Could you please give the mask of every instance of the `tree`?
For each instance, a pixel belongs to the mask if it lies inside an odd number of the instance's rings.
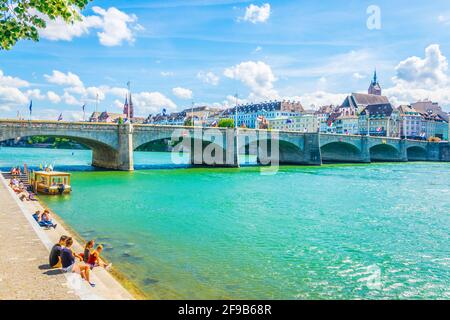
[[[234,120],[229,118],[219,119],[218,127],[225,128],[234,128]]]
[[[84,9],[91,0],[0,0],[0,49],[9,50],[21,39],[26,39],[35,41],[39,41],[39,36],[38,29],[44,29],[46,25],[45,19],[53,20],[60,18],[67,23],[73,23],[82,19],[78,11]]]
[[[194,125],[191,118],[187,118],[184,122],[184,126],[194,126]]]

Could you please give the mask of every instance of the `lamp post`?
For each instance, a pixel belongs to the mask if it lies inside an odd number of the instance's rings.
[[[238,128],[238,95],[236,92],[235,97],[236,101],[235,114],[235,128]]]
[[[194,101],[192,101],[191,106],[191,125],[194,126],[194,103],[195,105]]]

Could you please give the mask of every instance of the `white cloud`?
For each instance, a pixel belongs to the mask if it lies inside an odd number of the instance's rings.
[[[11,110],[11,107],[16,106],[23,105],[29,103],[29,96],[35,95],[39,96],[40,91],[36,89],[32,90],[28,90],[26,94],[19,89],[25,87],[29,87],[30,85],[28,82],[19,78],[5,75],[1,69],[0,71],[0,102],[2,106],[2,110],[6,112]]]
[[[38,89],[34,89],[30,90],[27,90],[25,94],[30,100],[36,99],[37,100],[41,100],[45,99],[45,96],[40,93],[42,92]]]
[[[366,76],[358,72],[354,72],[356,73],[353,73],[352,77],[357,80],[360,80],[366,78]]]
[[[249,99],[252,100],[274,99],[278,97],[278,93],[274,88],[274,82],[277,80],[270,66],[260,61],[256,62],[252,61],[246,61],[248,62],[243,62],[233,67],[225,69],[224,74],[226,77],[240,81],[246,85],[251,91]]]
[[[26,81],[16,77],[13,77],[4,75],[3,71],[0,68],[0,87],[12,87],[17,88],[24,87],[28,87],[30,84]]]
[[[253,51],[252,53],[255,54],[261,51],[262,51],[262,47],[261,46],[257,46]]]
[[[61,97],[64,102],[69,105],[76,105],[81,106],[82,104],[77,98],[67,92],[64,92],[63,96]]]
[[[53,20],[44,17],[48,27],[39,30],[40,35],[44,38],[55,41],[59,40],[70,41],[74,38],[83,36],[89,34],[91,29],[96,29],[100,30],[97,34],[100,43],[105,46],[116,46],[121,45],[125,41],[132,43],[135,39],[133,31],[140,31],[144,28],[137,24],[137,17],[134,15],[129,15],[121,11],[114,7],[111,7],[106,10],[95,5],[92,9],[97,15],[86,16],[80,15],[82,19],[71,24],[66,23],[60,18]]]
[[[442,14],[438,16],[438,21],[443,24],[445,25],[449,25],[450,23],[450,16],[442,15]]]
[[[252,4],[251,4],[246,8],[246,12],[243,18],[241,18],[245,21],[248,21],[254,24],[258,23],[262,23],[267,22],[269,18],[271,13],[271,8],[270,4],[266,3],[265,5],[259,6]]]
[[[193,95],[193,94],[192,90],[184,88],[178,87],[172,89],[172,92],[177,98],[187,100],[192,99]]]
[[[339,105],[343,102],[347,95],[348,94],[333,93],[322,91],[314,91],[316,92],[307,93],[297,96],[283,97],[284,100],[300,101],[306,109],[317,109],[321,106],[328,105]]]
[[[66,74],[62,72],[54,69],[52,75],[44,75],[44,76],[49,83],[55,84],[63,86],[79,87],[79,88],[83,87],[83,83],[80,79],[79,76],[71,72],[69,72]]]
[[[217,86],[219,83],[220,79],[217,75],[210,71],[208,72],[201,71],[197,74],[197,78],[203,82],[210,85]]]
[[[414,84],[421,84],[427,86],[437,86],[448,83],[449,79],[447,74],[448,66],[448,62],[446,57],[441,52],[439,45],[435,44],[432,44],[425,49],[425,57],[422,58],[415,56],[410,57],[400,62],[396,68],[396,72],[397,74],[394,80],[399,81],[407,81]]]
[[[61,97],[59,95],[52,91],[48,91],[47,94],[47,99],[51,102],[56,104],[57,103],[61,102]]]
[[[8,105],[21,105],[29,103],[29,100],[27,96],[21,91],[17,88],[11,87],[4,87],[0,86],[0,102],[5,103]]]
[[[174,73],[172,72],[165,72],[163,71],[159,74],[161,74],[161,76],[165,77],[169,77],[174,76]]]
[[[43,17],[46,22],[47,26],[43,29],[39,29],[40,36],[46,39],[54,41],[62,40],[65,41],[70,41],[74,38],[82,36],[88,34],[91,28],[101,28],[103,23],[102,19],[97,16],[84,16],[80,14],[81,18],[81,21],[77,21],[71,24],[67,24],[63,19],[59,18],[53,20]]]
[[[100,43],[105,46],[114,46],[121,45],[124,41],[128,41],[131,44],[134,40],[134,36],[132,31],[129,26],[130,23],[134,23],[137,21],[137,17],[134,15],[129,15],[119,10],[114,7],[111,7],[106,10],[96,6],[92,8],[93,11],[103,17],[103,23],[102,27],[103,31],[97,33]]]
[[[142,92],[133,95],[134,103],[138,110],[139,114],[144,115],[159,113],[164,108],[170,111],[174,111],[178,108],[175,103],[164,95],[158,92]]]
[[[280,76],[295,77],[308,77],[337,76],[348,75],[350,76],[356,73],[363,74],[367,71],[368,65],[371,69],[373,65],[373,61],[377,61],[377,66],[386,64],[378,58],[374,53],[368,50],[363,49],[361,50],[352,50],[343,54],[339,54],[325,60],[320,60],[320,64],[311,67],[301,68],[293,68],[290,66],[284,69],[277,68]]]
[[[424,58],[413,56],[401,61],[396,68],[396,75],[392,80],[395,85],[383,91],[391,100],[395,104],[404,104],[414,102],[420,100],[428,99],[439,102],[443,105],[450,105],[450,78],[448,74],[448,61],[441,51],[439,45],[433,44],[425,48],[425,54]]]

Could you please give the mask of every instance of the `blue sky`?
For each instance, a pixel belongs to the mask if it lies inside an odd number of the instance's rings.
[[[446,1],[299,1],[287,0],[247,1],[217,0],[111,1],[95,0],[82,12],[85,20],[70,29],[51,22],[48,31],[41,31],[41,42],[22,41],[10,51],[0,51],[0,117],[15,117],[18,111],[25,115],[30,99],[33,99],[35,118],[55,118],[62,112],[66,120],[82,118],[81,107],[86,102],[88,112],[94,110],[96,93],[100,98],[99,111],[119,112],[123,102],[127,80],[131,82],[138,114],[143,116],[158,112],[164,107],[172,111],[181,110],[192,103],[227,106],[233,101],[232,97],[236,92],[243,101],[256,101],[272,99],[299,99],[306,107],[332,103],[340,104],[347,93],[366,91],[374,68],[378,71],[380,82],[394,105],[427,98],[438,101],[450,112],[450,82],[447,59],[450,55],[450,4]],[[377,5],[381,17],[379,29],[368,29],[367,22],[375,11],[366,12],[371,5]]]

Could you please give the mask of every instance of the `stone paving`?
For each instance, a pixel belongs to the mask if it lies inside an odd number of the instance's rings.
[[[72,300],[76,299],[91,300],[128,300],[134,298],[111,274],[102,268],[95,268],[91,275],[91,281],[96,282],[96,287],[92,288],[76,274],[64,274],[59,270],[49,270],[48,261],[49,251],[52,245],[57,242],[60,236],[64,234],[70,236],[70,232],[60,223],[59,218],[53,216],[54,223],[58,223],[57,229],[45,230],[39,227],[32,217],[33,212],[44,209],[39,202],[21,202],[7,185],[8,181],[0,175],[0,300]],[[82,252],[83,248],[76,240],[73,247],[76,252]]]
[[[56,273],[48,269],[48,258],[49,252],[35,232],[23,214],[20,208],[9,192],[4,184],[0,182],[0,299],[4,300],[19,299],[32,299],[45,300],[49,299],[53,300],[58,299],[79,299],[78,295],[72,290],[68,288],[66,277],[61,273]]]

